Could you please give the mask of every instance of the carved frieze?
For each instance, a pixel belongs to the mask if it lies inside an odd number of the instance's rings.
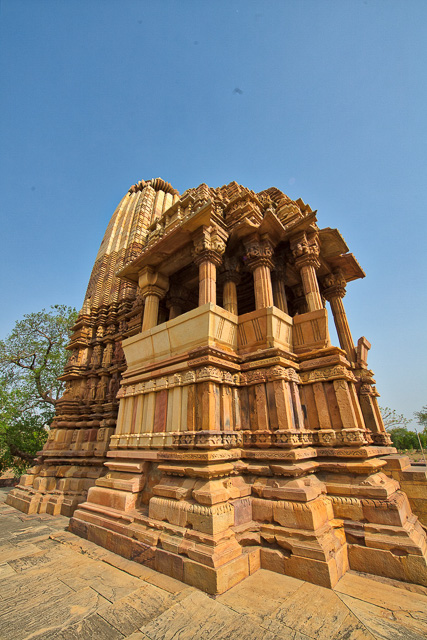
[[[242,432],[220,431],[195,431],[189,432],[177,433],[173,435],[173,445],[179,448],[199,448],[203,449],[218,448],[223,448],[228,449],[242,446],[243,443]]]
[[[357,380],[353,373],[348,369],[340,365],[336,365],[338,366],[324,368],[306,372],[301,372],[299,375],[302,384],[342,379],[352,382],[356,382]]]

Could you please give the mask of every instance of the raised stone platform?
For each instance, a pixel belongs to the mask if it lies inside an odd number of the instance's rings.
[[[135,640],[200,640],[225,640],[237,638],[241,640],[355,640],[394,639],[423,640],[427,635],[427,588],[348,572],[332,591],[291,577],[271,573],[262,569],[221,596],[214,598],[178,581],[116,555],[66,531],[69,518],[46,515],[26,515],[2,503],[9,489],[1,488],[0,493],[0,637],[9,640]]]

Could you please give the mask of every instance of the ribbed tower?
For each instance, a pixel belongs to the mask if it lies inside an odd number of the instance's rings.
[[[88,490],[100,475],[117,418],[118,404],[116,397],[122,373],[126,366],[121,344],[123,336],[127,335],[128,325],[141,325],[142,301],[136,296],[137,286],[116,278],[116,273],[140,253],[146,241],[149,227],[179,198],[179,193],[160,177],[133,185],[122,199],[111,218],[97,254],[82,308],[79,314],[68,349],[71,354],[62,379],[66,381],[65,393],[58,403],[48,440],[35,467],[21,480],[21,484],[9,495],[10,504],[28,513],[42,512],[71,515],[77,505],[85,499]]]

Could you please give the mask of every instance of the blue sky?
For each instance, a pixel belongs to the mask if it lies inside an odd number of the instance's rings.
[[[256,191],[274,186],[317,209],[320,227],[338,227],[368,276],[349,285],[344,302],[355,342],[363,334],[371,341],[370,366],[374,369],[383,404],[409,416],[427,403],[426,364],[426,233],[427,3],[423,0],[157,0],[2,0],[0,5],[1,139],[0,191],[2,224],[0,337],[5,337],[22,315],[61,302],[80,308],[93,262],[108,221],[122,196],[135,181],[161,176],[181,191],[205,182],[214,187],[235,180]]]

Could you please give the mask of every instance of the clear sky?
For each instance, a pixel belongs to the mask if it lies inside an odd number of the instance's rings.
[[[300,197],[317,211],[320,227],[338,227],[368,276],[349,285],[344,302],[355,342],[363,334],[372,342],[369,366],[375,370],[381,406],[389,406],[409,417],[427,403],[426,293],[427,137],[427,0],[0,0],[1,95],[1,294],[0,337],[4,338],[23,314],[61,303],[81,307],[91,269],[107,223],[122,196],[137,180],[161,176],[181,192],[206,181],[213,188],[234,180],[256,191],[275,186],[295,199]]]

